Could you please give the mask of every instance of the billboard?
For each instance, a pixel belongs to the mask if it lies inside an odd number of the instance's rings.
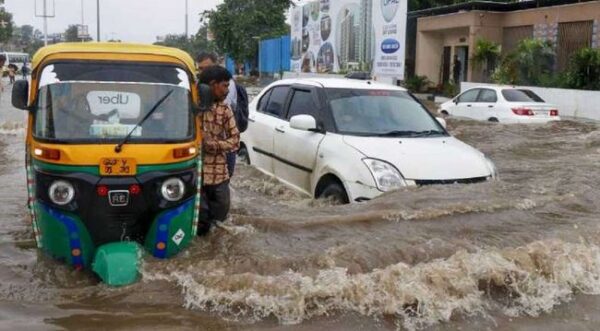
[[[407,0],[318,0],[293,8],[292,13],[291,43],[292,53],[291,70],[298,72],[328,73],[351,70],[371,70],[375,76],[391,76],[403,80],[404,70]]]

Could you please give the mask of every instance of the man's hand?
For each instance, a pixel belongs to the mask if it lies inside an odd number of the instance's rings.
[[[203,147],[206,152],[211,153],[216,153],[218,149],[218,144],[216,140],[212,139],[205,139],[203,142]]]

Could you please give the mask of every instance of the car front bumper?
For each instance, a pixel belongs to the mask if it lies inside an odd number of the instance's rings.
[[[343,182],[346,189],[350,202],[358,202],[370,200],[375,198],[384,193],[375,187],[361,183],[357,182]]]

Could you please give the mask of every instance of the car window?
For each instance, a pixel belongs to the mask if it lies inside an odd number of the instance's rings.
[[[336,88],[326,88],[325,91],[338,133],[365,136],[382,136],[386,137],[403,136],[446,135],[445,131],[420,103],[416,102],[406,91],[390,90],[348,89]]]
[[[283,112],[284,106],[289,89],[289,86],[278,86],[273,88],[268,103],[265,108],[264,112],[268,114],[279,118],[283,118]]]
[[[458,101],[459,103],[472,102],[476,102],[480,89],[472,89],[474,90],[470,90],[464,93],[458,97]]]
[[[521,89],[519,90],[526,94],[533,100],[536,102],[544,103],[545,101],[539,96],[532,91],[530,90],[525,89]]]
[[[290,106],[287,117],[288,121],[292,117],[298,115],[310,115],[317,119],[317,115],[316,106],[313,100],[313,97],[310,91],[299,90],[295,90],[291,101]]]
[[[544,102],[544,100],[538,96],[533,92],[529,90],[511,89],[503,89],[502,94],[506,100],[506,101],[511,102]]]
[[[479,93],[478,102],[493,103],[497,102],[497,95],[495,90],[487,89],[482,89],[480,95]]]
[[[256,110],[262,112],[264,111],[264,108],[269,100],[269,98],[272,92],[272,89],[268,91],[259,99]]]

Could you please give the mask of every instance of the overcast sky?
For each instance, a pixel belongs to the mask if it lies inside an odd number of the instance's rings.
[[[183,34],[185,30],[185,0],[100,0],[101,26],[101,39],[105,40],[113,38],[125,41],[149,43],[155,42],[157,36],[163,36],[167,34]],[[48,33],[64,32],[69,24],[81,24],[81,6],[83,1],[84,7],[84,23],[89,26],[90,35],[96,39],[96,0],[51,0],[47,0],[49,8],[55,1],[55,18],[48,18]],[[35,3],[38,3],[38,12],[41,13],[43,0],[5,0],[5,9],[12,13],[14,22],[18,25],[31,25],[43,32],[43,19],[35,16]],[[191,35],[199,29],[199,14],[205,10],[212,9],[224,0],[188,0],[189,6],[189,29]]]

